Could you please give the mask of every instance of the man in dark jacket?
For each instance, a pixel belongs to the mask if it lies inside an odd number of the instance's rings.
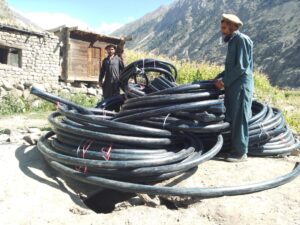
[[[239,32],[239,27],[243,25],[242,21],[237,16],[230,14],[223,14],[221,24],[221,31],[224,37],[224,41],[228,43],[228,48],[225,65],[225,70],[218,76],[215,84],[220,89],[225,88],[225,101],[226,113],[225,120],[231,123],[231,135],[232,149],[225,161],[233,162],[244,161],[247,159],[249,135],[248,127],[248,123],[251,116],[251,108],[254,85],[253,78],[253,43],[248,36]]]
[[[106,49],[108,56],[103,60],[99,78],[99,84],[103,89],[103,95],[104,99],[120,94],[119,83],[119,77],[124,68],[124,65],[122,59],[117,55],[116,54],[116,46],[112,45],[108,45],[105,49]],[[103,81],[104,78],[104,83]]]

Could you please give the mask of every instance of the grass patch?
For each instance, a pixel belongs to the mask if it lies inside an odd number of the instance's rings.
[[[269,81],[266,75],[257,71],[254,72],[255,86],[255,90],[254,97],[261,102],[265,103],[278,108],[283,111],[286,120],[289,125],[295,132],[300,133],[300,90],[284,90],[277,87],[272,86]],[[223,67],[209,63],[188,62],[185,60],[178,60],[175,58],[170,58],[163,56],[154,56],[156,55],[140,52],[134,52],[127,49],[125,57],[125,63],[128,64],[136,60],[146,58],[153,58],[162,60],[170,62],[176,66],[178,73],[177,82],[180,84],[189,83],[195,81],[212,79],[219,73],[223,70]]]
[[[33,104],[35,100],[40,99],[36,97],[25,99],[22,97],[17,97],[10,94],[9,94],[2,98],[2,99],[0,103],[0,115],[4,115],[2,116],[8,115],[26,113],[39,112],[39,114],[45,112],[53,111],[56,110],[56,106],[53,104],[44,100],[42,100],[37,104]],[[97,103],[100,100],[95,96],[89,96],[85,94],[79,93],[75,93],[77,94],[68,94],[58,95],[61,97],[69,100],[75,103],[85,107],[95,107]]]
[[[285,90],[272,86],[266,76],[259,72],[254,72],[255,84],[255,92],[254,97],[262,102],[278,108],[282,110],[285,116],[286,121],[295,132],[300,133],[300,90]],[[212,79],[223,70],[223,68],[214,64],[206,63],[188,62],[184,60],[178,60],[175,58],[170,58],[163,56],[158,56],[146,53],[127,50],[125,53],[125,63],[128,64],[139,59],[148,58],[154,58],[170,62],[176,66],[178,73],[177,82],[180,84],[189,83],[195,81]],[[56,109],[54,104],[44,101],[36,107],[32,107],[32,101],[26,100],[22,98],[18,98],[8,95],[1,100],[0,101],[0,115],[10,115],[14,114],[40,112],[39,113],[52,111]],[[94,107],[99,100],[97,97],[79,93],[77,94],[65,94],[60,96],[67,99],[68,99],[80,105],[87,107]]]

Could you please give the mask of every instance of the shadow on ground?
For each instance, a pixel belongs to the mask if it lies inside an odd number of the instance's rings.
[[[76,205],[86,209],[90,209],[97,213],[109,213],[113,211],[117,203],[128,201],[137,195],[133,193],[128,193],[107,189],[103,189],[96,186],[79,182],[80,181],[73,180],[58,173],[48,165],[42,154],[38,151],[37,147],[30,147],[26,145],[22,145],[15,150],[15,156],[19,163],[20,170],[27,176],[39,182],[66,193]],[[173,186],[190,177],[197,171],[197,167],[192,169],[168,182],[164,182],[163,186]],[[165,205],[170,209],[175,209],[176,207],[168,207],[171,203],[165,199],[161,199],[161,204]],[[143,204],[141,201],[139,204]]]
[[[22,145],[15,150],[15,156],[19,163],[19,169],[27,176],[41,183],[66,193],[75,204],[85,209],[90,209],[97,213],[108,213],[112,212],[115,208],[116,204],[127,200],[135,196],[135,194],[125,193],[107,189],[103,189],[96,186],[79,182],[71,179],[58,173],[48,165],[42,154],[38,151],[37,147],[31,147],[26,145]]]
[[[99,187],[78,182],[74,181],[69,178],[61,176],[47,164],[41,153],[38,151],[37,147],[31,147],[24,145],[22,145],[15,150],[15,156],[19,162],[19,167],[22,172],[27,176],[39,182],[57,189],[69,195],[72,201],[80,207],[87,208],[82,201],[82,196],[86,196],[95,191],[95,190],[99,190]],[[42,172],[42,173],[35,172],[36,169]]]

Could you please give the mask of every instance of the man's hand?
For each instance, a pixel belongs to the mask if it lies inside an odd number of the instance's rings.
[[[220,79],[216,79],[214,85],[215,83],[215,87],[220,90],[224,88],[224,84],[222,80]]]

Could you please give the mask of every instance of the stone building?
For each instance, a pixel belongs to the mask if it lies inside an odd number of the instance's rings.
[[[16,86],[20,84],[27,86],[31,86],[33,84],[42,84],[47,89],[52,90],[50,89],[58,84],[58,78],[60,74],[59,61],[59,42],[58,37],[51,33],[45,31],[35,25],[24,17],[8,8],[4,0],[0,0],[0,87],[7,86]]]

